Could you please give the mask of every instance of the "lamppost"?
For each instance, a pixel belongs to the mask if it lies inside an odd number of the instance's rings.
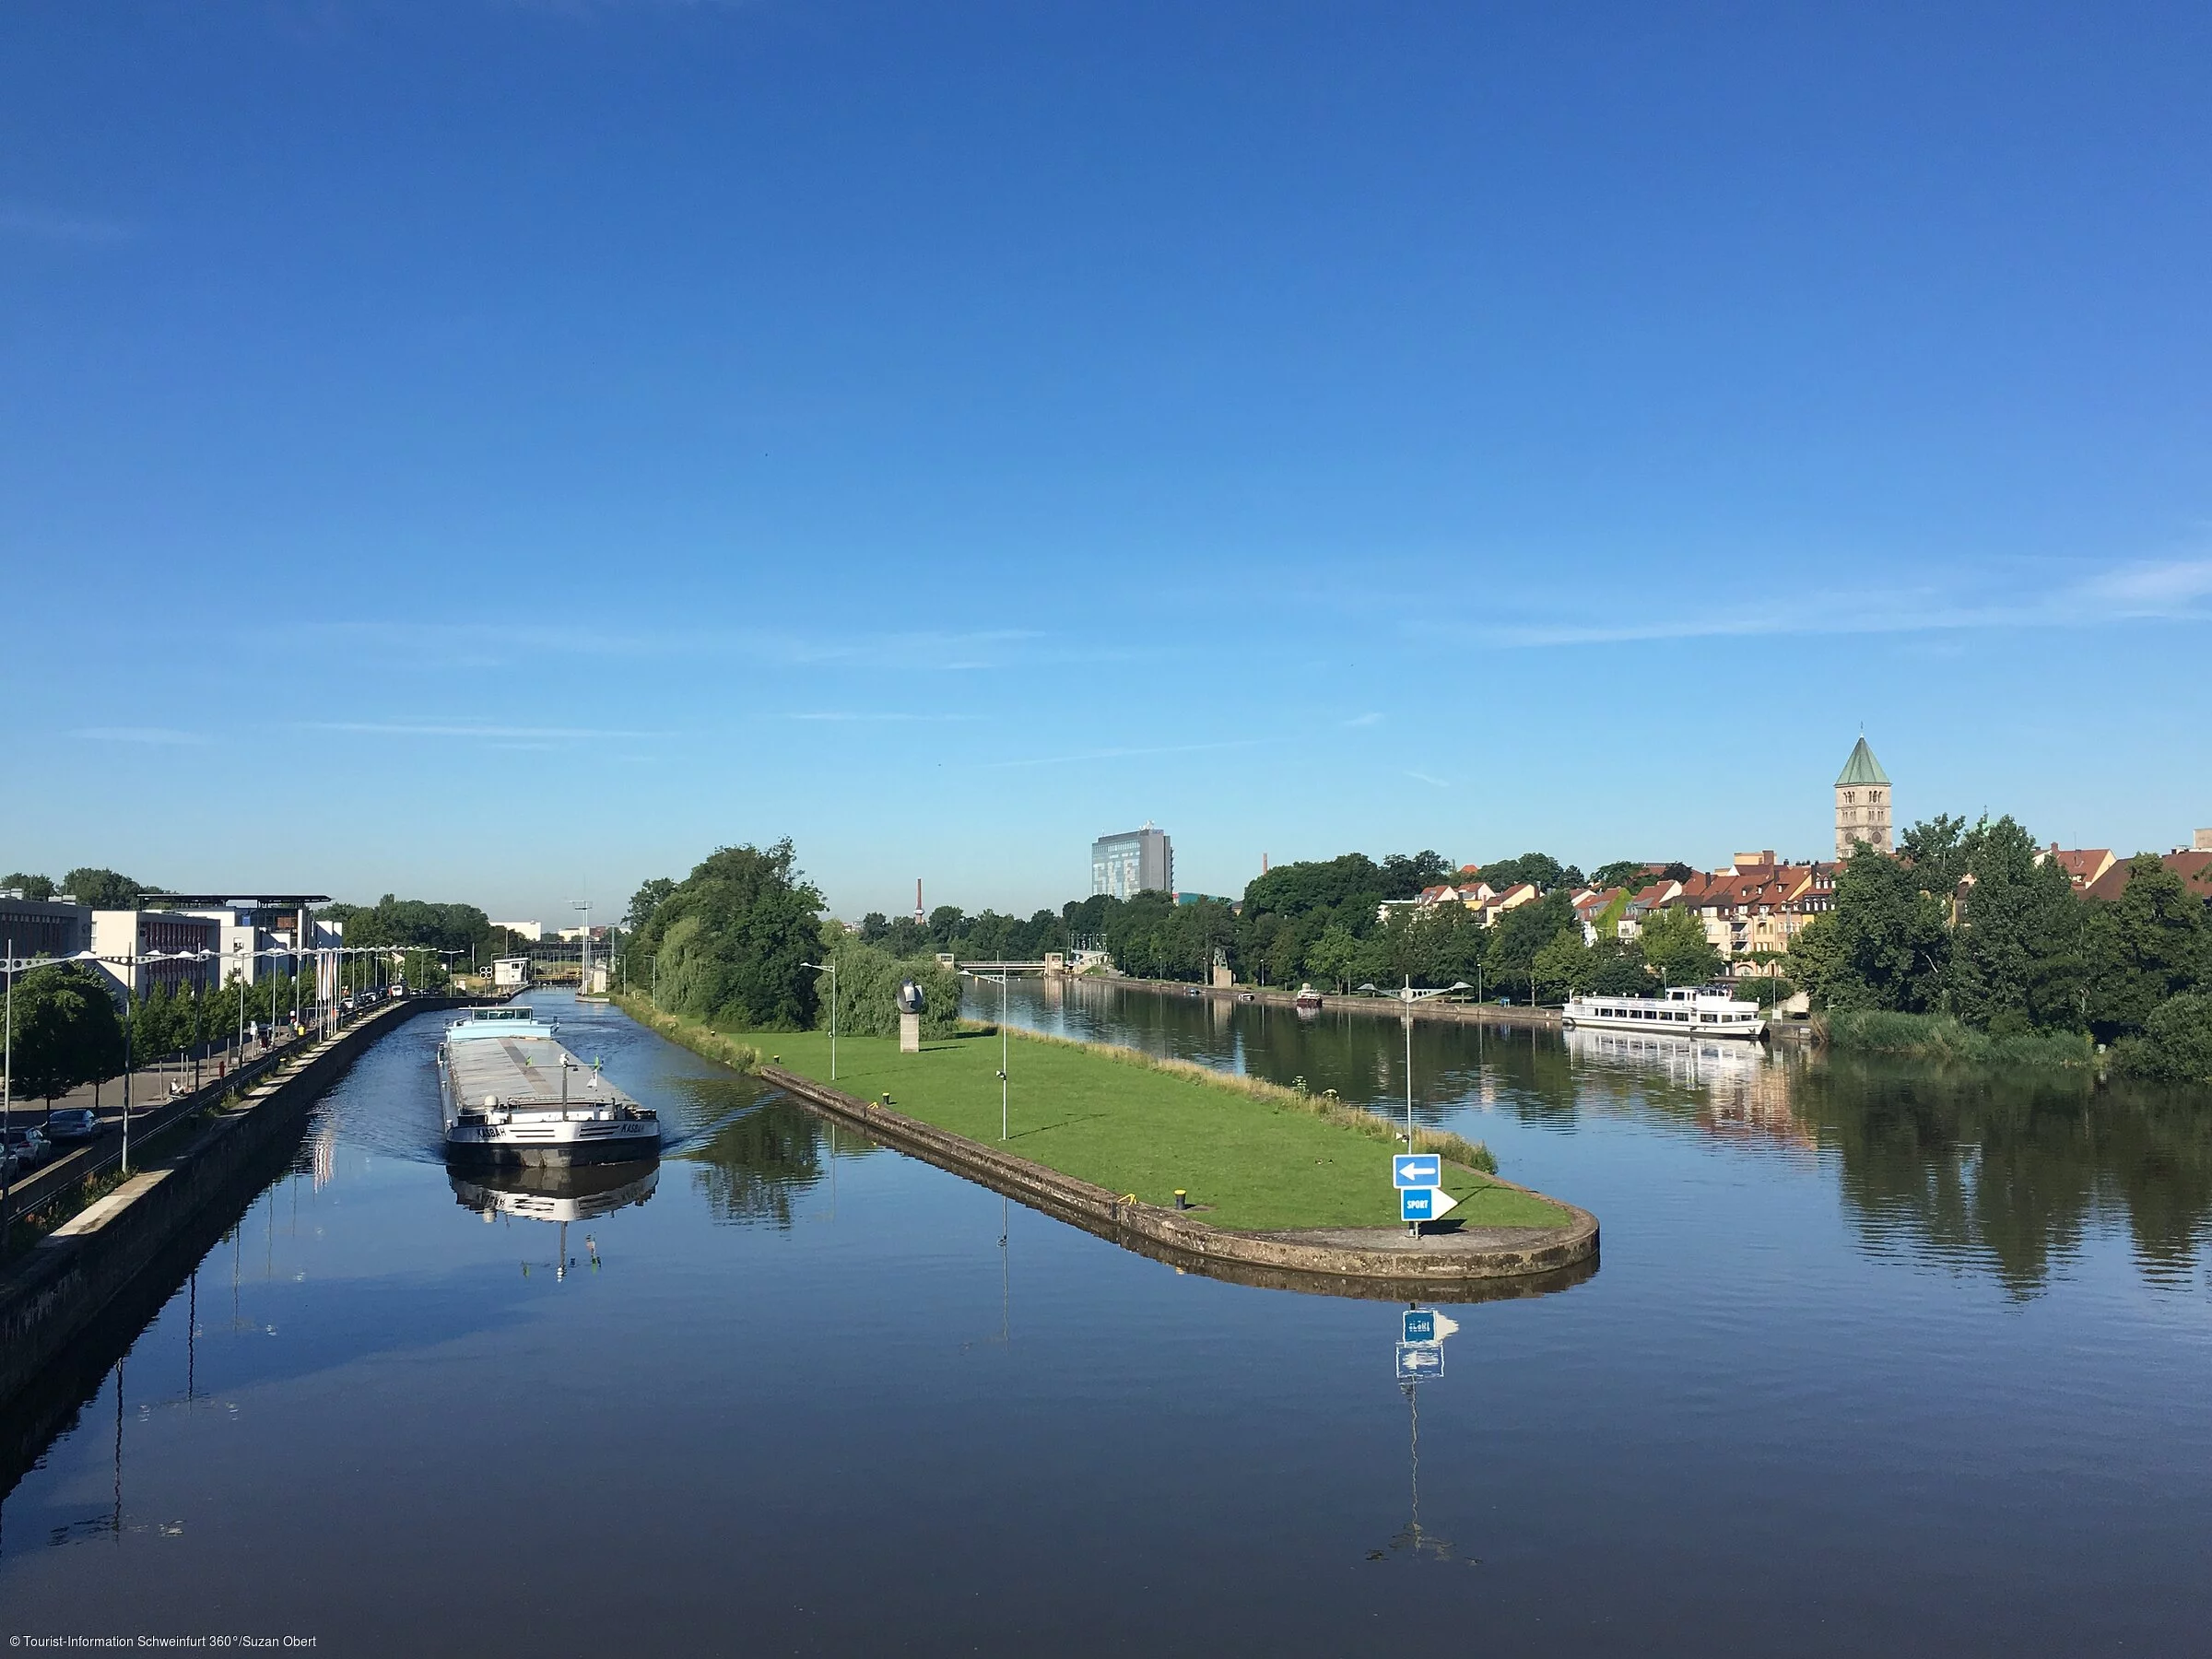
[[[1412,987],[1409,974],[1401,992],[1395,994],[1404,1006],[1402,1019],[1406,1041],[1405,1083],[1406,1098],[1406,1120],[1405,1141],[1407,1153],[1414,1152],[1413,1083],[1411,1041],[1413,1023],[1412,1008],[1416,1003],[1471,988],[1463,981],[1445,988],[1418,990]],[[1379,989],[1371,982],[1359,987],[1364,992],[1376,993]],[[1418,1223],[1410,1230],[1418,1231]]]
[[[837,1080],[838,970],[834,961],[826,964],[806,963],[801,965],[819,972],[827,972],[830,978],[830,1062],[831,1082]]]
[[[996,982],[1001,990],[1001,1018],[999,1023],[1002,1040],[1002,1063],[997,1075],[1002,1085],[1002,1144],[1008,1139],[1008,1058],[1006,1017],[1007,1007],[1006,999],[1010,975],[1003,971],[995,974],[978,974],[963,968],[960,974],[982,982]]]

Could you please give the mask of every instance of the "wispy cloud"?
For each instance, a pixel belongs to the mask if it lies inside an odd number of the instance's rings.
[[[1407,777],[1440,789],[1447,789],[1451,787],[1447,781],[1418,771],[1409,770],[1405,773]]]
[[[73,243],[107,243],[126,240],[133,234],[129,227],[114,220],[94,216],[56,213],[17,205],[0,204],[0,235],[41,241]]]
[[[1381,724],[1385,717],[1380,712],[1370,712],[1337,722],[1341,727],[1349,728],[1370,727]]]
[[[207,744],[211,739],[204,734],[162,727],[104,727],[81,728],[69,734],[73,737],[99,741],[159,746],[194,746]]]
[[[971,713],[935,713],[891,711],[871,712],[788,712],[780,717],[792,721],[834,723],[942,723],[980,721],[983,716]]]
[[[1253,747],[1259,739],[1245,739],[1222,742],[1148,747],[1115,747],[1054,756],[1031,758],[983,763],[989,769],[1018,768],[1075,763],[1088,761],[1225,750]]]
[[[820,667],[837,665],[893,671],[962,672],[1003,666],[1024,659],[1046,635],[1032,629],[923,630],[812,635],[775,630],[687,628],[640,630],[565,625],[463,623],[428,624],[378,620],[306,622],[302,627],[344,641],[406,653],[417,659],[482,666],[523,659],[541,661],[547,656],[628,659],[701,658],[750,660],[765,666]]]
[[[1603,613],[1599,606],[1574,618],[1537,619],[1465,631],[1425,623],[1413,625],[1414,633],[1474,640],[1491,646],[1522,648],[1757,636],[1904,633],[2001,629],[2093,627],[2136,620],[2212,621],[2212,559],[2189,558],[2130,563],[2055,583],[2021,572],[1982,576],[1969,592],[1964,583],[1875,584],[1806,589],[1789,599],[1735,606],[1723,599],[1700,609],[1670,613],[1645,608],[1627,617]],[[1994,591],[2016,596],[1994,600],[1983,596]]]
[[[495,740],[506,745],[612,739],[643,739],[667,735],[662,733],[629,730],[573,727],[535,727],[426,721],[418,722],[349,722],[303,723],[303,729],[361,735],[429,737],[472,740]]]

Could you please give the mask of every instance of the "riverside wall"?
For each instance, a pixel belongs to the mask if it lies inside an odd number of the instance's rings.
[[[1216,1230],[1186,1213],[1142,1203],[842,1092],[773,1065],[762,1065],[756,1073],[822,1114],[851,1124],[873,1138],[1177,1269],[1267,1288],[1381,1300],[1430,1299],[1459,1302],[1541,1294],[1578,1282],[1596,1270],[1598,1223],[1589,1213],[1543,1194],[1570,1216],[1569,1224],[1556,1230],[1512,1230],[1518,1237],[1471,1243],[1445,1233],[1409,1247],[1396,1230],[1372,1230],[1373,1243],[1353,1241],[1358,1234],[1282,1235]]]
[[[1450,1003],[1434,998],[1413,1004],[1414,1018],[1422,1020],[1546,1030],[1559,1030],[1559,1012],[1557,1008],[1488,1003]],[[1297,994],[1277,989],[1245,986],[1220,988],[1182,982],[1149,980],[1117,975],[1092,982],[1167,995],[1259,1004],[1295,1009]],[[1322,1013],[1346,1012],[1394,1019],[1403,1015],[1406,1005],[1391,997],[1323,994]]]
[[[369,1045],[418,1013],[462,1005],[460,999],[416,999],[388,1006],[336,1035],[298,1053],[291,1065],[253,1085],[232,1104],[215,1107],[188,1144],[148,1164],[0,1270],[0,1405],[6,1405],[55,1366],[71,1343],[146,1275],[154,1274],[229,1203],[252,1194],[288,1156],[312,1104]]]

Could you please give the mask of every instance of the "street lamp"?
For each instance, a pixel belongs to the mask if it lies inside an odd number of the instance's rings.
[[[1445,988],[1418,990],[1412,987],[1408,975],[1401,991],[1395,994],[1404,1006],[1402,1019],[1406,1041],[1405,1081],[1406,1101],[1405,1144],[1408,1154],[1414,1152],[1413,1081],[1411,1039],[1413,1025],[1412,1008],[1416,1003],[1471,988],[1463,981]],[[1360,987],[1363,992],[1376,993],[1379,989],[1371,982]],[[1418,1223],[1409,1225],[1409,1231],[1418,1234]]]
[[[1010,975],[1003,971],[995,974],[979,974],[962,968],[959,971],[963,976],[983,982],[995,982],[1001,989],[1001,1018],[999,1022],[1002,1039],[1002,1063],[997,1075],[1002,1085],[1002,1144],[1008,1139],[1008,1061],[1006,1011],[1006,999]]]
[[[806,962],[803,966],[819,972],[827,972],[830,977],[830,1062],[831,1082],[837,1080],[837,1060],[836,1056],[838,1006],[838,971],[835,963],[820,964]]]

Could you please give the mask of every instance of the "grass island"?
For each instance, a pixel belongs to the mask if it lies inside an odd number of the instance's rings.
[[[1498,1178],[1488,1150],[1455,1135],[1416,1126],[1415,1149],[1438,1152],[1455,1209],[1416,1238],[1399,1223],[1388,1158],[1402,1147],[1402,1125],[1374,1112],[1288,1088],[1124,1049],[1009,1030],[1009,1118],[1001,1141],[998,1030],[972,1025],[903,1054],[888,1037],[840,1037],[834,1081],[825,1032],[719,1031],[631,997],[618,999],[641,1023],[696,1052],[780,1083],[816,1112],[856,1124],[876,1138],[1135,1250],[1220,1277],[1355,1296],[1533,1294],[1540,1282],[1594,1271],[1597,1225],[1586,1212]]]

